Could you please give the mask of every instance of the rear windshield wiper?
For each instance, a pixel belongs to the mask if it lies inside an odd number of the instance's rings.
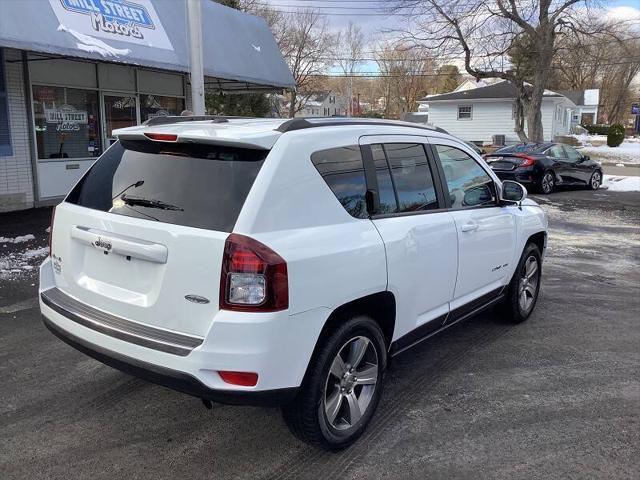
[[[180,211],[184,211],[184,209],[178,206],[158,200],[126,195],[123,195],[119,198],[126,204],[132,206],[141,206],[149,208],[154,208],[163,210]]]

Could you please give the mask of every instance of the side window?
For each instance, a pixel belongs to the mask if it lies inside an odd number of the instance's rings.
[[[423,145],[419,144],[396,143],[383,145],[391,172],[391,178],[395,189],[397,204],[397,212],[412,212],[430,210],[439,208],[432,175]]]
[[[366,187],[363,163],[359,146],[355,145],[314,152],[311,156],[312,162],[329,187],[348,213],[356,218],[368,218],[365,199]]]
[[[562,159],[566,159],[566,156],[564,150],[561,145],[556,144],[551,147],[547,150],[547,155],[554,158]]]
[[[463,151],[453,147],[442,145],[435,145],[437,150],[444,173],[452,204],[452,208],[458,209],[492,205],[496,205],[496,199],[493,180],[489,175],[473,158]]]
[[[580,153],[576,150],[570,146],[564,145],[563,147],[567,158],[572,162],[576,162],[580,160],[582,157]]]
[[[382,144],[371,145],[371,149],[377,176],[379,199],[379,209],[378,213],[384,214],[397,212],[397,201],[390,172]]]

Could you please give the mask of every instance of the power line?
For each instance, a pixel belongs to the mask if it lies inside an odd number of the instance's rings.
[[[392,62],[396,61],[411,62],[423,62],[435,58],[427,56],[423,58],[409,58],[409,59],[382,57],[361,57],[355,58],[332,56],[321,56],[318,60],[331,61],[350,61],[354,62],[381,61],[387,61]],[[617,40],[610,40],[587,44],[581,44],[571,47],[556,47],[556,50],[570,50],[577,47],[579,48],[598,47],[603,45],[640,40],[640,36],[635,36]],[[495,53],[497,54],[472,55],[473,58],[492,58],[497,59],[507,54],[504,53]],[[447,60],[462,60],[466,57],[459,54],[455,56],[447,56]],[[362,54],[376,54],[376,51],[363,51]],[[535,54],[538,50],[531,49],[527,51]]]
[[[414,4],[406,5],[399,1],[392,0],[388,1],[382,0],[345,0],[294,0],[301,3],[300,5],[263,2],[254,2],[253,5],[259,5],[265,7],[270,7],[279,13],[290,14],[300,14],[309,9],[326,9],[343,11],[356,10],[352,13],[322,12],[327,15],[348,16],[364,15],[369,16],[416,16],[416,14],[410,13],[403,13],[398,10],[403,9],[407,9],[414,10],[420,8]],[[469,8],[478,6],[478,2],[472,1],[467,2],[456,2],[453,6],[454,8],[465,7]],[[345,3],[365,3],[370,4],[375,3],[379,3],[385,6],[368,6],[366,7],[345,5]],[[361,12],[361,10],[383,10],[376,13],[372,12]],[[322,3],[335,3],[341,5],[322,5]],[[279,10],[279,8],[292,8],[298,10]],[[625,21],[635,21],[640,23],[640,20],[634,19],[629,19]],[[319,5],[312,5],[307,2],[321,3]],[[452,8],[446,9],[445,5],[446,11],[452,12]],[[429,11],[434,7],[426,6]],[[496,6],[495,5],[486,5],[485,7]]]
[[[392,74],[388,74],[380,72],[359,72],[352,74],[311,74],[307,76],[314,77],[345,78],[404,78],[408,76],[411,77],[430,77],[451,76],[451,73],[412,73]],[[609,66],[628,65],[640,63],[640,58],[629,61],[591,64],[591,66]],[[552,66],[543,70],[558,70],[559,67]],[[497,71],[497,73],[508,73],[505,71]],[[584,64],[584,66],[590,66],[589,64]]]

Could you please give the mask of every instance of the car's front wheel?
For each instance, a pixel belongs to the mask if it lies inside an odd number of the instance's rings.
[[[374,413],[382,392],[382,380],[387,360],[386,345],[382,331],[375,321],[365,316],[359,316],[348,320],[337,328],[322,341],[310,364],[299,394],[293,403],[283,409],[284,419],[294,435],[306,442],[326,449],[335,450],[349,446],[361,435]]]
[[[534,308],[538,298],[541,282],[541,269],[542,265],[541,254],[537,246],[533,242],[526,245],[515,272],[510,283],[507,288],[506,298],[504,304],[504,312],[512,323],[519,323],[525,321],[531,314]]]
[[[589,186],[590,190],[598,190],[602,183],[602,175],[600,171],[596,170],[592,175],[590,179]]]

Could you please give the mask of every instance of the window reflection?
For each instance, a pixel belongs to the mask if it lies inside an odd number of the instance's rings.
[[[436,145],[437,150],[444,172],[453,208],[477,207],[482,205],[495,203],[493,180],[477,162],[465,152],[456,148],[442,145]]]
[[[98,157],[101,152],[100,131],[98,113],[98,94],[94,91],[61,87],[34,85],[32,90],[33,96],[33,108],[38,158],[42,159],[65,158],[77,158]]]

